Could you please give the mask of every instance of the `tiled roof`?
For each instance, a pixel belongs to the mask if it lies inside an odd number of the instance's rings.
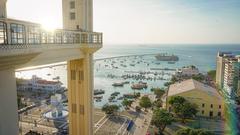
[[[197,81],[192,79],[190,79],[180,82],[178,82],[174,84],[170,85],[168,92],[168,96],[171,96],[176,95],[181,93],[186,92],[197,89],[198,90],[202,91],[207,93],[208,95],[217,97],[217,98],[221,99],[221,98],[220,94],[216,91],[217,90],[209,86]]]

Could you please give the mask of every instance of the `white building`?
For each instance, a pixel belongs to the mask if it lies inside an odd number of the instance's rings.
[[[34,75],[33,75],[31,79],[18,79],[17,84],[17,89],[20,90],[33,90],[37,91],[38,90],[42,91],[55,92],[56,90],[60,90],[62,87],[61,88],[62,83],[58,81],[51,81],[45,80]]]
[[[219,52],[217,57],[217,61],[216,82],[219,87],[225,91],[222,91],[230,97],[233,98],[240,95],[240,57],[239,55],[235,55],[231,53],[227,52],[226,53],[222,52]]]
[[[190,76],[199,74],[199,72],[198,68],[192,65],[190,66],[184,67],[177,69],[176,74],[177,75],[186,76]]]

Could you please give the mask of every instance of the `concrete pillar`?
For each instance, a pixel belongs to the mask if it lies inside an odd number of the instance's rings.
[[[0,135],[18,135],[18,123],[17,104],[17,97],[16,84],[15,73],[14,69],[8,69],[10,70],[0,71]]]
[[[92,64],[92,55],[91,55],[87,53],[83,59],[80,59],[68,61],[68,96],[69,118],[69,134],[72,135],[92,135],[93,133],[93,129],[92,125],[93,121],[92,118],[93,96],[92,98],[93,90],[93,81],[92,83],[93,78],[92,71],[93,73]]]
[[[0,0],[0,18],[6,18],[7,17],[7,13],[6,4],[7,0]]]

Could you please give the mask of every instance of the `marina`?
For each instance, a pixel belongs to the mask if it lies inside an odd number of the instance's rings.
[[[102,51],[96,54],[94,62],[94,89],[101,89],[105,91],[104,93],[98,95],[104,96],[100,99],[95,99],[94,103],[95,107],[99,108],[108,103],[121,104],[123,97],[133,94],[135,90],[131,88],[132,84],[136,84],[140,81],[147,82],[148,87],[140,90],[136,90],[137,92],[144,93],[151,93],[151,88],[158,87],[163,87],[165,82],[168,82],[170,79],[172,74],[175,74],[176,70],[177,69],[187,65],[194,65],[198,67],[200,72],[204,72],[203,73],[215,68],[215,54],[217,51],[217,49],[208,47],[207,49],[203,48],[184,47],[173,50],[169,47],[160,48],[157,46],[153,46],[147,47],[143,46],[139,47],[117,46],[120,51],[116,51],[116,46],[112,46],[102,50]],[[53,80],[54,77],[63,83],[63,87],[67,87],[67,68],[66,63],[59,63],[54,66],[52,65],[43,67],[39,67],[31,69],[32,70],[26,69],[20,70],[15,74],[19,78],[23,78],[30,79],[32,75],[36,75],[47,80]],[[173,64],[169,64],[168,61],[158,61],[154,56],[160,52],[168,52],[168,54],[174,54],[179,57],[179,61],[177,61]],[[115,102],[109,102],[108,98],[111,97],[112,92],[121,92],[113,101]],[[120,87],[115,87],[111,85],[118,82],[119,83],[125,83]],[[183,48],[186,50],[188,50],[187,53],[180,50]],[[226,50],[230,47],[228,46],[224,49]],[[142,52],[147,52],[143,56]],[[207,55],[200,55],[204,53]]]

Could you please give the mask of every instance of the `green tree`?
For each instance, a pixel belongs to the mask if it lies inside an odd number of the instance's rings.
[[[109,115],[113,115],[119,110],[119,106],[115,105],[110,105],[106,104],[102,107],[102,111],[106,113],[105,114]]]
[[[174,83],[171,82],[165,82],[164,85],[166,87],[168,87],[172,84]]]
[[[144,96],[140,99],[139,105],[144,108],[145,108],[145,110],[148,108],[150,108],[152,104],[149,98],[150,97]]]
[[[164,88],[152,88],[151,91],[153,91],[156,96],[156,98],[161,98],[162,96],[165,92]]]
[[[215,83],[216,79],[216,70],[211,70],[207,72],[208,75]]]
[[[171,125],[171,124],[174,120],[173,116],[170,113],[163,109],[158,109],[154,110],[151,123],[152,124],[156,127],[158,128],[160,134],[162,134],[164,130],[167,125]]]
[[[124,99],[122,102],[122,104],[126,109],[132,105],[133,101],[132,100]]]
[[[162,107],[162,100],[160,99],[158,99],[154,101],[153,104],[154,106],[158,108]]]
[[[214,135],[212,132],[204,130],[205,129],[198,129],[186,128],[184,129],[179,129],[176,133],[176,135]]]
[[[169,103],[173,108],[174,113],[179,117],[181,118],[183,123],[185,123],[185,119],[191,117],[195,116],[198,111],[197,109],[197,105],[191,103],[184,99],[184,98],[180,96],[176,96],[172,98],[171,98],[169,102]]]
[[[199,73],[198,75],[194,75],[193,74],[192,79],[199,81],[203,81],[205,78],[205,76],[203,74]]]

